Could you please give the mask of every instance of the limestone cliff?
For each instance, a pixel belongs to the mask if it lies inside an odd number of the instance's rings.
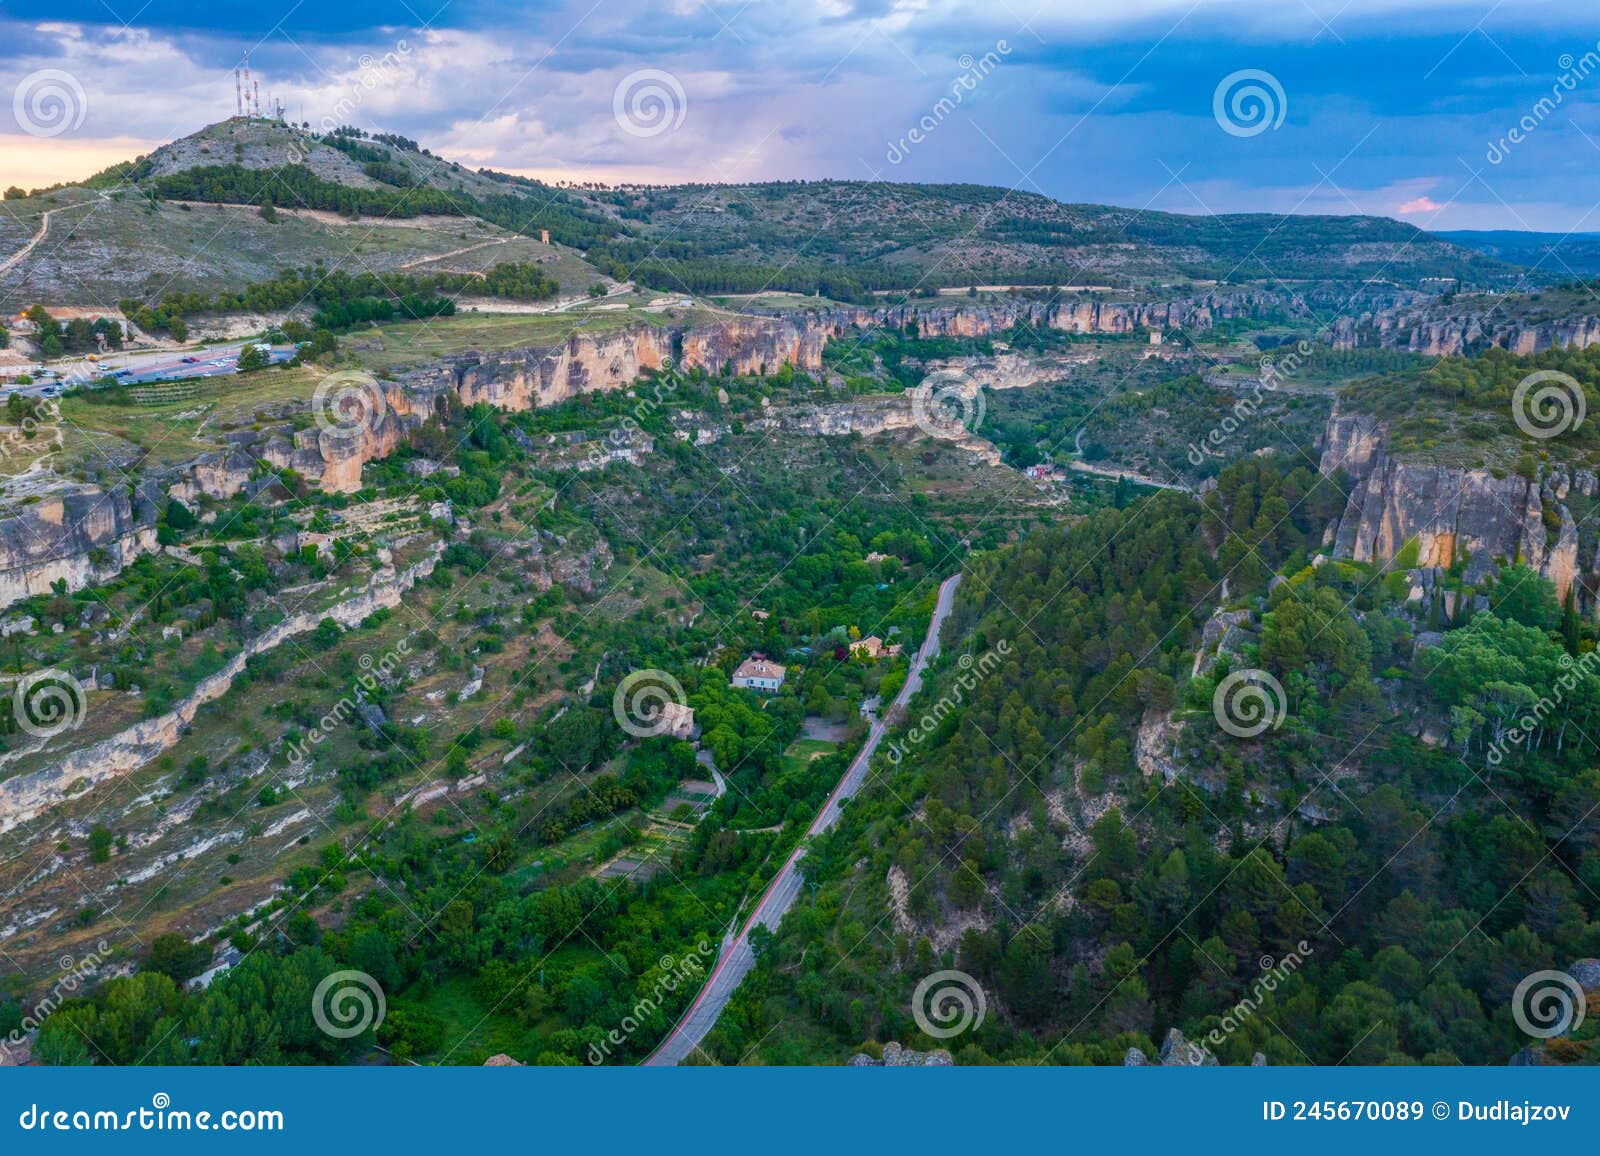
[[[1384,428],[1368,416],[1334,413],[1324,432],[1320,469],[1329,476],[1342,469],[1351,482],[1345,510],[1326,538],[1336,556],[1383,564],[1391,563],[1409,541],[1416,541],[1418,568],[1449,568],[1466,553],[1465,579],[1475,582],[1492,573],[1498,565],[1521,560],[1550,580],[1563,598],[1576,582],[1585,605],[1592,603],[1598,559],[1580,560],[1578,529],[1564,499],[1574,491],[1592,497],[1597,489],[1593,473],[1548,470],[1533,480],[1516,475],[1498,476],[1488,468],[1466,469],[1409,462],[1390,457],[1383,448]]]
[[[1209,294],[1181,301],[1144,303],[1086,302],[1055,304],[1019,301],[990,305],[909,305],[878,308],[833,308],[768,315],[739,315],[677,333],[654,325],[597,334],[575,333],[559,344],[493,353],[469,352],[446,357],[399,380],[376,383],[384,400],[353,435],[342,437],[314,428],[293,433],[241,434],[232,450],[202,458],[184,469],[168,491],[174,496],[226,498],[240,491],[260,467],[291,468],[328,490],[350,492],[361,488],[361,465],[398,449],[411,430],[437,413],[451,398],[516,411],[554,405],[585,393],[626,389],[645,371],[659,369],[670,360],[675,342],[681,341],[681,365],[709,373],[764,374],[788,364],[813,373],[822,370],[822,351],[827,341],[876,326],[909,327],[926,336],[981,337],[1024,325],[1085,333],[1126,333],[1138,328],[1208,328],[1218,319],[1251,315],[1283,304],[1272,293]]]
[[[220,670],[199,682],[195,689],[169,712],[134,725],[113,736],[69,754],[38,771],[13,777],[0,783],[0,834],[33,818],[70,795],[129,773],[176,744],[184,728],[190,725],[200,707],[223,696],[251,657],[271,651],[288,638],[315,629],[324,618],[330,618],[347,628],[357,625],[379,609],[396,607],[405,591],[431,574],[444,546],[438,544],[422,559],[403,571],[381,570],[365,590],[331,607],[291,615],[246,643]]]
[[[767,315],[739,315],[677,333],[658,326],[639,326],[601,334],[575,333],[555,346],[453,355],[397,380],[374,383],[384,402],[365,414],[361,426],[345,436],[317,427],[237,431],[227,447],[178,468],[165,479],[167,494],[187,501],[230,498],[278,470],[290,469],[327,490],[350,493],[361,488],[363,464],[391,453],[453,398],[515,411],[553,405],[588,392],[625,389],[644,372],[664,366],[681,340],[683,367],[750,375],[771,372],[786,363],[813,373],[822,370],[822,351],[827,341],[876,326],[909,327],[926,336],[982,337],[1022,325],[1085,333],[1128,333],[1140,327],[1208,329],[1216,320],[1248,316],[1285,306],[1281,295],[1258,292],[1202,295],[1178,301],[902,305],[878,308],[832,308]],[[154,548],[154,505],[132,503],[125,494],[88,488],[44,498],[0,525],[0,606],[46,590],[59,579],[75,589],[113,575],[140,553]],[[912,425],[909,411],[851,418],[822,414],[817,420],[844,433],[865,421],[873,432]],[[994,448],[978,439],[962,438],[972,452],[991,459]]]
[[[25,485],[8,486],[0,502],[16,512],[0,520],[0,606],[51,590],[54,583],[62,581],[72,591],[115,575],[136,557],[155,548],[155,507],[146,500],[131,498],[125,488],[105,490],[95,486],[46,486],[27,489]]]
[[[767,424],[798,434],[810,436],[842,436],[857,434],[866,437],[911,430],[915,435],[948,441],[990,465],[1000,465],[1001,454],[993,443],[955,424],[943,426],[917,420],[913,393],[823,405],[774,408],[766,420]]]
[[[1340,316],[1332,327],[1331,338],[1335,349],[1351,349],[1360,346],[1378,346],[1434,356],[1459,355],[1493,345],[1517,354],[1532,354],[1553,348],[1583,349],[1600,342],[1600,316],[1581,316],[1541,321],[1525,321],[1485,312],[1450,312],[1438,303],[1430,302],[1355,316]]]

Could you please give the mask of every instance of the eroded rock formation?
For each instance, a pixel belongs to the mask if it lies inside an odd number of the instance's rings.
[[[381,569],[363,591],[332,606],[291,615],[246,643],[220,670],[204,679],[169,712],[134,725],[106,739],[70,753],[35,772],[14,776],[0,783],[0,834],[33,818],[68,796],[128,773],[174,746],[202,706],[223,696],[251,657],[270,651],[289,638],[315,629],[327,617],[350,629],[378,610],[398,606],[405,591],[431,574],[444,546],[437,543],[422,559],[403,570]]]
[[[1465,557],[1464,578],[1476,583],[1502,565],[1521,560],[1552,582],[1561,598],[1576,584],[1586,603],[1592,599],[1600,557],[1581,560],[1578,530],[1564,499],[1575,490],[1588,497],[1596,493],[1596,477],[1587,471],[1543,470],[1538,477],[1498,476],[1487,468],[1465,469],[1403,461],[1389,456],[1383,448],[1384,429],[1369,416],[1334,414],[1325,429],[1320,470],[1329,476],[1342,469],[1351,482],[1346,508],[1327,538],[1336,556],[1386,565],[1392,563],[1410,541],[1416,544],[1415,568],[1448,568]]]
[[[786,364],[819,373],[827,341],[877,326],[912,327],[925,336],[982,337],[1022,325],[1084,333],[1128,333],[1140,327],[1206,329],[1219,319],[1250,316],[1285,304],[1278,294],[1243,292],[1205,295],[1173,302],[1040,302],[818,309],[767,316],[737,316],[677,333],[659,326],[641,326],[600,334],[576,333],[554,346],[453,355],[397,380],[376,383],[383,402],[364,414],[357,426],[343,433],[317,425],[235,433],[228,448],[198,457],[165,478],[168,495],[190,503],[202,497],[223,500],[270,480],[270,472],[288,468],[329,491],[354,492],[362,486],[362,465],[400,448],[415,427],[433,418],[452,398],[515,411],[553,405],[585,393],[625,389],[645,372],[663,367],[681,340],[681,364],[711,373],[763,374]],[[60,579],[73,590],[109,577],[154,545],[154,504],[132,502],[124,493],[87,488],[47,497],[0,524],[0,606],[47,590]],[[912,426],[909,402],[875,409],[824,407],[800,422],[801,432],[870,434]],[[957,437],[969,450],[995,461],[993,447],[977,438]]]
[[[17,512],[0,520],[0,606],[50,591],[55,582],[64,582],[70,591],[110,578],[141,554],[155,549],[155,508],[147,499],[131,497],[125,488],[106,489],[87,485],[44,487],[23,495],[9,490],[0,501]]]
[[[1537,322],[1519,320],[1492,313],[1442,312],[1440,304],[1432,301],[1356,316],[1342,316],[1334,322],[1331,336],[1335,349],[1378,346],[1435,356],[1460,355],[1493,345],[1517,354],[1533,354],[1552,348],[1585,348],[1600,342],[1600,317],[1584,316]]]

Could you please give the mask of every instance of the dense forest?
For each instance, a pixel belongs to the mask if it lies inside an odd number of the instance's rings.
[[[152,196],[167,199],[327,210],[350,217],[409,218],[426,215],[478,217],[520,235],[538,237],[540,229],[548,229],[555,241],[582,249],[617,234],[616,225],[578,204],[568,193],[519,178],[506,178],[507,193],[478,199],[459,191],[443,189],[407,178],[396,184],[392,165],[367,174],[382,182],[376,187],[357,187],[326,180],[299,163],[262,170],[233,164],[195,167],[144,181]],[[140,179],[137,169],[122,175],[127,179]]]
[[[1225,1063],[1367,1063],[1504,1063],[1525,1041],[1510,1017],[1511,990],[1527,973],[1594,955],[1600,946],[1600,782],[1594,769],[1600,686],[1591,669],[1532,740],[1486,752],[1593,642],[1532,571],[1510,567],[1495,584],[1490,605],[1417,646],[1416,627],[1382,574],[1354,564],[1305,564],[1341,494],[1303,469],[1257,461],[1226,468],[1204,508],[1170,495],[1032,538],[973,564],[955,641],[972,653],[1008,638],[1013,653],[944,720],[918,760],[885,770],[886,788],[858,804],[814,856],[822,886],[815,904],[787,921],[707,1043],[717,1059],[838,1060],[868,1040],[921,1041],[908,996],[915,981],[938,967],[961,967],[988,991],[991,1012],[978,1030],[953,1042],[958,1062],[1120,1063],[1128,1048],[1150,1049],[1176,1026]],[[1284,687],[1286,721],[1254,740],[1235,738],[1212,725],[1213,692],[1232,666],[1260,666]],[[1194,630],[1220,599],[1225,576],[1231,605],[1261,604],[1255,639],[1190,679]],[[1134,759],[1140,725],[1169,716],[1179,724],[1176,776],[1150,778]],[[1594,1058],[1585,1033],[1549,1045],[1564,1059]],[[1441,735],[1415,728],[1417,716],[1449,720]],[[929,936],[947,927],[966,929],[937,949]],[[900,909],[884,878],[908,882]],[[1078,813],[1073,800],[1099,799],[1100,807]],[[1294,953],[1292,975],[1275,965]]]
[[[180,339],[188,330],[183,318],[206,313],[278,312],[308,305],[315,308],[314,327],[340,333],[365,322],[426,318],[454,313],[454,295],[468,292],[512,301],[537,301],[555,297],[560,285],[535,263],[498,263],[484,274],[456,273],[411,274],[362,272],[355,274],[319,265],[285,272],[268,281],[251,284],[236,292],[213,295],[195,292],[167,293],[154,303],[125,298],[118,307],[146,332],[169,332]]]

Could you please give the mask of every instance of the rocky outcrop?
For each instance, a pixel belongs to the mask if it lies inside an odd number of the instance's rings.
[[[49,591],[56,582],[64,582],[68,590],[76,590],[111,577],[141,554],[155,550],[155,507],[145,499],[131,497],[125,489],[104,490],[95,486],[44,488],[24,494],[6,492],[3,502],[19,512],[0,520],[0,606]]]
[[[944,424],[918,419],[918,394],[914,389],[904,394],[850,402],[810,406],[774,407],[764,421],[768,426],[807,436],[844,436],[855,434],[865,437],[911,430],[915,435],[948,441],[990,465],[1000,465],[1001,457],[998,447],[955,423]]]
[[[847,1062],[847,1066],[897,1067],[902,1066],[953,1066],[953,1059],[949,1051],[940,1047],[927,1052],[919,1052],[892,1041],[882,1047],[882,1059],[877,1059],[866,1053],[857,1053]]]
[[[681,342],[681,365],[713,374],[763,375],[787,364],[814,374],[823,370],[822,351],[828,341],[879,326],[910,328],[925,336],[983,337],[1021,325],[1061,329],[1076,333],[1126,333],[1142,327],[1207,329],[1218,319],[1248,316],[1282,305],[1277,295],[1260,293],[1214,294],[1173,302],[1076,302],[1057,304],[1021,301],[984,305],[833,308],[768,315],[740,315],[678,332],[651,325],[599,334],[574,333],[558,345],[490,353],[467,352],[447,357],[398,381],[376,382],[383,403],[364,413],[362,426],[341,436],[321,428],[238,435],[231,450],[205,456],[181,470],[168,493],[181,498],[234,496],[263,468],[292,469],[330,491],[351,492],[361,487],[361,465],[396,450],[416,426],[430,419],[453,399],[515,411],[555,405],[588,392],[625,390],[643,374],[669,364],[675,342]],[[1006,362],[1004,377],[1017,378],[1017,366]]]
[[[1364,414],[1343,414],[1336,408],[1325,426],[1321,442],[1320,473],[1331,477],[1341,468],[1352,480],[1364,477],[1369,473],[1376,458],[1382,449],[1383,431],[1376,419]]]
[[[1335,556],[1384,565],[1392,563],[1408,543],[1415,543],[1416,557],[1407,564],[1422,569],[1450,567],[1465,556],[1464,579],[1477,583],[1501,565],[1521,560],[1552,582],[1561,598],[1576,584],[1587,602],[1600,558],[1580,563],[1578,530],[1564,499],[1575,489],[1587,496],[1597,492],[1593,473],[1551,470],[1531,480],[1517,475],[1499,476],[1485,468],[1466,469],[1397,460],[1383,451],[1383,428],[1367,416],[1335,414],[1326,427],[1321,454],[1321,472],[1330,475],[1342,469],[1351,483],[1345,510],[1326,538]]]
[[[1219,1061],[1209,1050],[1201,1045],[1189,1042],[1180,1029],[1173,1027],[1168,1032],[1161,1046],[1155,1065],[1164,1066],[1218,1066]],[[1123,1066],[1154,1066],[1146,1053],[1139,1047],[1130,1047],[1124,1055]],[[1265,1056],[1257,1051],[1252,1057],[1251,1066],[1266,1066]]]
[[[1534,322],[1496,316],[1494,312],[1441,312],[1441,305],[1432,301],[1356,316],[1342,316],[1335,321],[1330,336],[1335,349],[1377,346],[1433,356],[1461,355],[1495,345],[1516,354],[1532,354],[1553,348],[1583,348],[1600,343],[1600,317],[1586,316]]]
[[[270,651],[289,638],[315,629],[327,617],[346,628],[354,627],[380,609],[398,606],[404,593],[418,581],[430,576],[444,546],[438,543],[424,558],[401,572],[390,568],[378,572],[365,590],[333,606],[291,615],[249,641],[215,673],[204,679],[173,710],[130,727],[109,738],[73,752],[39,771],[12,777],[0,783],[0,834],[30,819],[69,796],[131,772],[175,745],[202,706],[223,696],[251,657]]]
[[[731,318],[713,325],[691,329],[683,335],[683,361],[686,367],[698,367],[714,375],[726,370],[737,375],[759,375],[773,371],[786,363],[810,372],[821,370],[823,348],[829,338],[843,323],[826,321],[821,314],[803,313],[791,316]]]
[[[445,391],[453,394],[464,404],[488,404],[497,408],[518,411],[554,405],[585,393],[624,390],[647,371],[660,369],[671,357],[672,334],[656,326],[597,335],[575,333],[559,346],[491,354],[470,353],[454,357],[404,379],[405,390],[421,396],[421,403],[390,398],[391,407],[410,417],[427,417]]]
[[[1182,774],[1182,764],[1172,755],[1179,726],[1173,722],[1171,708],[1164,709],[1151,705],[1146,708],[1136,738],[1134,755],[1136,764],[1146,778],[1159,774],[1164,783],[1169,784],[1177,780]]]
[[[166,478],[167,494],[186,502],[229,499],[275,471],[291,470],[331,492],[360,490],[363,465],[403,446],[411,431],[440,412],[452,400],[520,411],[559,403],[588,392],[620,390],[669,362],[675,342],[681,340],[683,367],[746,375],[767,373],[786,363],[810,372],[822,371],[822,350],[830,339],[878,326],[910,328],[925,336],[982,337],[1023,325],[1084,333],[1128,333],[1140,327],[1208,329],[1217,320],[1253,315],[1284,306],[1278,293],[1209,294],[1173,302],[1042,302],[820,309],[770,315],[740,315],[678,333],[653,325],[602,333],[574,333],[558,345],[492,353],[470,352],[451,356],[397,380],[371,384],[382,403],[368,407],[356,429],[342,432],[316,426],[236,432],[227,447],[182,466]],[[0,525],[0,605],[47,590],[60,579],[74,589],[110,577],[140,553],[154,549],[154,506],[135,508],[125,495],[86,488],[71,495],[52,497]],[[800,432],[873,434],[915,426],[908,402],[883,408],[821,407],[796,423]],[[952,439],[985,460],[998,463],[999,453],[987,442],[963,433]]]
[[[1216,1057],[1199,1045],[1188,1042],[1180,1029],[1175,1027],[1170,1029],[1162,1044],[1159,1055],[1159,1061],[1162,1066],[1214,1066],[1218,1064]]]

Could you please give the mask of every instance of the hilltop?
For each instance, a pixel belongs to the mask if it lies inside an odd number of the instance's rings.
[[[1198,217],[1059,202],[1040,195],[971,184],[934,185],[823,181],[605,189],[567,188],[449,161],[407,139],[346,129],[322,135],[274,119],[231,118],[110,168],[83,183],[7,200],[0,218],[0,249],[11,261],[0,303],[9,312],[35,303],[106,304],[132,295],[152,306],[171,293],[232,292],[316,260],[349,272],[407,270],[473,273],[500,262],[538,262],[568,291],[579,292],[605,275],[677,293],[793,292],[864,303],[875,293],[961,290],[973,285],[1081,286],[1144,293],[1233,285],[1377,284],[1406,289],[1443,276],[1468,287],[1503,288],[1519,282],[1522,271],[1494,258],[1385,218],[1249,215]]]
[[[1187,215],[1063,203],[1041,195],[973,184],[929,185],[825,180],[737,185],[697,185],[624,189],[590,195],[595,203],[612,209],[641,236],[632,245],[613,241],[608,250],[644,263],[635,275],[679,276],[693,289],[806,288],[808,278],[872,289],[932,288],[1012,281],[1032,285],[1096,285],[1145,289],[1194,282],[1281,284],[1286,281],[1382,281],[1411,287],[1428,277],[1452,277],[1471,284],[1502,285],[1514,271],[1503,263],[1398,221],[1366,216]]]
[[[234,117],[98,174],[80,186],[56,188],[5,201],[0,218],[0,252],[11,257],[37,237],[39,242],[10,268],[0,289],[0,307],[10,314],[37,302],[104,306],[131,296],[152,305],[172,294],[233,292],[319,260],[331,269],[359,272],[478,273],[499,263],[536,263],[570,293],[581,293],[602,276],[563,239],[582,241],[610,226],[584,220],[561,193],[519,178],[479,175],[397,138],[377,140],[347,134],[321,138],[279,122]]]

